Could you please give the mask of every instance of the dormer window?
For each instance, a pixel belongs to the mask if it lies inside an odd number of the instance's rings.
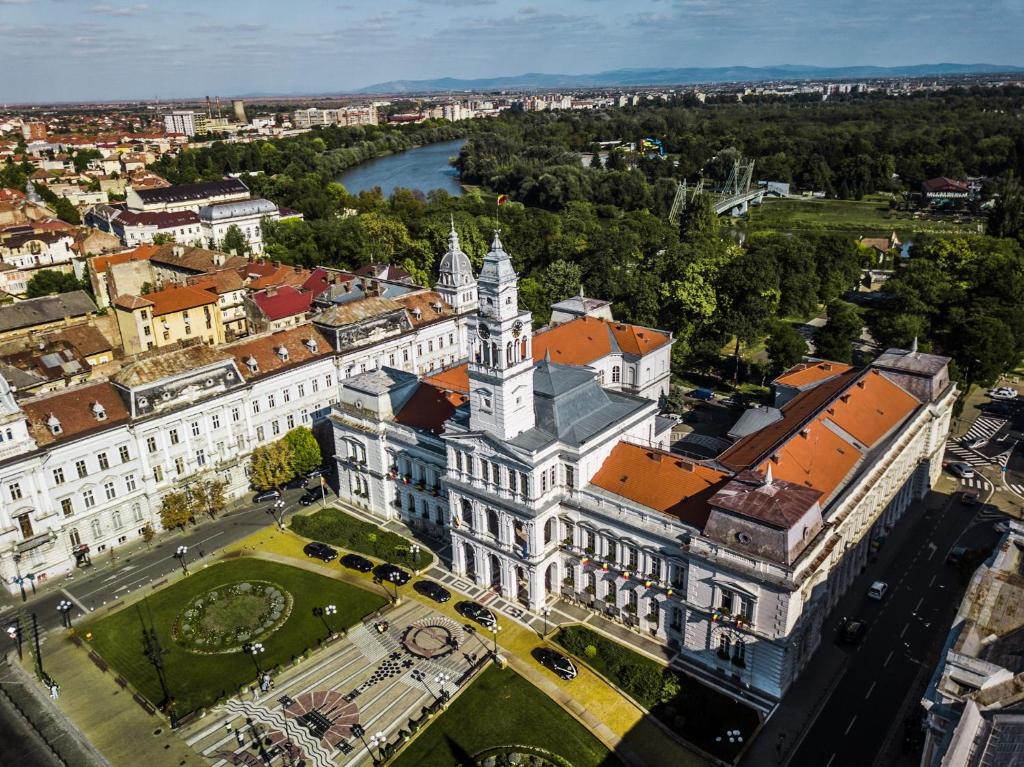
[[[250,356],[251,357],[246,358],[245,363],[250,372],[254,374],[259,371],[259,366],[258,362],[254,357]]]
[[[414,308],[412,313],[414,318],[418,320],[422,318],[422,314],[421,310],[417,307],[418,308]]]
[[[317,353],[318,349],[318,342],[314,339],[310,338],[304,340],[304,344],[311,353]]]
[[[283,345],[278,347],[276,351],[279,357],[283,361],[288,361],[289,357],[289,353],[287,348]]]
[[[104,406],[98,402],[94,402],[91,408],[93,414],[97,421],[102,421],[106,420],[107,416]]]
[[[60,421],[55,415],[51,413],[48,418],[46,424],[52,434],[57,435],[61,434],[63,430]]]

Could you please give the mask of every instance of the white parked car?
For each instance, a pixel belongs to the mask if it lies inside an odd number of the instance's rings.
[[[883,599],[888,589],[888,585],[884,582],[880,581],[875,581],[870,587],[867,593],[867,596],[872,599],[879,600]]]
[[[975,474],[974,468],[969,464],[965,462],[950,462],[947,466],[950,472],[959,477],[966,479],[973,478]]]
[[[1000,387],[990,390],[987,393],[990,398],[998,400],[1012,400],[1018,398],[1018,391],[1011,387]]]

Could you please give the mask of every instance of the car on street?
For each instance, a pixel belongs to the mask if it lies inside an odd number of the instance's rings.
[[[262,503],[279,499],[281,495],[280,491],[274,489],[263,491],[256,494],[253,499],[253,503]]]
[[[994,524],[994,530],[1001,535],[1009,532],[1010,527],[1009,522],[1005,521],[1001,521]]]
[[[303,475],[299,475],[290,480],[285,486],[290,489],[294,489],[305,488],[307,482],[307,478]]]
[[[433,581],[427,580],[419,580],[414,585],[414,589],[419,593],[439,603],[443,603],[448,602],[451,598],[451,593],[441,585]]]
[[[866,595],[870,598],[876,600],[882,600],[887,592],[888,588],[887,583],[880,581],[876,581],[871,584]]]
[[[961,495],[961,504],[968,506],[973,506],[978,504],[979,500],[979,494],[974,491],[964,491]]]
[[[301,506],[308,506],[321,500],[321,492],[314,490],[308,490],[300,497],[299,502]]]
[[[312,542],[305,545],[303,550],[306,555],[311,558],[319,559],[325,562],[330,562],[337,558],[338,552],[333,547],[321,542]]]
[[[456,604],[456,611],[465,617],[475,621],[485,627],[488,628],[494,627],[497,623],[496,618],[490,610],[476,602],[467,601]]]
[[[348,568],[364,573],[370,572],[373,568],[373,563],[368,559],[355,553],[350,553],[343,556],[340,561],[342,565]]]
[[[1007,416],[1014,415],[1016,402],[1006,401],[994,401],[982,406],[984,412],[991,414]]]
[[[542,647],[536,649],[534,653],[535,658],[544,666],[552,671],[558,676],[564,680],[570,680],[576,678],[578,673],[576,667],[568,657],[550,648]]]
[[[992,399],[1006,401],[1015,399],[1019,396],[1017,390],[1011,387],[1004,387],[1006,386],[987,391],[988,396]]]
[[[701,387],[695,389],[689,393],[689,396],[694,399],[705,401],[712,401],[716,398],[714,392],[710,389]]]
[[[326,470],[322,467],[318,467],[308,472],[307,472],[305,476],[307,480],[315,479],[323,476]]]
[[[975,473],[974,468],[968,463],[960,461],[947,463],[947,467],[950,472],[959,477],[965,479],[974,477]]]
[[[954,566],[958,565],[962,561],[968,550],[965,546],[956,546],[950,550],[945,560],[947,565]]]
[[[400,586],[406,584],[410,579],[410,574],[406,571],[391,563],[383,563],[374,568],[373,572],[381,581],[388,581]]]
[[[844,617],[839,624],[838,633],[838,639],[841,643],[848,644],[857,644],[861,641],[867,630],[867,623],[861,620]]]
[[[986,438],[978,438],[970,441],[966,443],[968,448],[973,449],[977,449],[983,447],[990,441]]]

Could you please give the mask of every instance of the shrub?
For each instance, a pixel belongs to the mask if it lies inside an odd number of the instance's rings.
[[[592,658],[596,657],[597,653],[597,648],[593,645],[587,645],[585,648],[584,653],[587,658]]]
[[[411,567],[425,567],[431,563],[431,554],[421,551],[415,564],[409,550],[410,543],[404,538],[394,533],[382,530],[374,525],[352,517],[336,508],[329,508],[310,515],[292,517],[291,530],[302,536],[342,547],[349,550],[369,555],[382,560]]]

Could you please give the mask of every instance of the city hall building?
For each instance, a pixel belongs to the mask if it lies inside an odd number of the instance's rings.
[[[816,360],[796,366],[777,381],[778,408],[761,409],[731,446],[712,460],[699,461],[668,451],[672,421],[659,416],[658,398],[667,393],[672,338],[665,332],[620,323],[587,311],[587,300],[576,301],[577,314],[535,335],[530,314],[519,306],[517,276],[497,234],[477,279],[453,231],[436,290],[461,318],[469,362],[426,377],[386,366],[341,381],[333,424],[340,496],[383,520],[397,519],[451,547],[451,570],[535,613],[559,598],[583,603],[677,650],[676,663],[716,675],[723,685],[777,699],[789,688],[821,640],[821,623],[888,531],[937,479],[956,390],[945,357],[892,348],[865,369]]]

